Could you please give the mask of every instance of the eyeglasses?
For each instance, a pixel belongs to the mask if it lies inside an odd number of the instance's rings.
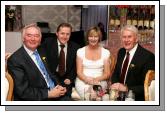
[[[26,34],[27,37],[32,37],[30,38],[34,37],[38,37],[37,38],[41,36],[38,34]]]

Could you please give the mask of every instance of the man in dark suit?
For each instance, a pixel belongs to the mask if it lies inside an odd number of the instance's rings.
[[[40,44],[41,40],[41,33],[40,28],[35,25],[37,24],[31,24],[23,28],[22,34],[23,46],[20,48],[10,56],[7,62],[7,67],[9,72],[12,76],[14,80],[14,100],[20,101],[25,100],[31,101],[38,100],[52,100],[52,99],[56,100],[60,100],[65,97],[64,96],[66,92],[66,88],[56,84],[56,78],[49,71],[46,65],[47,61],[44,52],[37,50],[37,48]],[[40,52],[41,56],[39,56],[38,52]],[[38,65],[40,61],[41,65]]]
[[[72,90],[72,86],[74,86],[74,81],[76,77],[76,52],[79,47],[79,45],[73,42],[69,41],[70,36],[71,34],[72,28],[70,24],[66,23],[63,23],[59,25],[57,29],[56,34],[57,37],[52,37],[45,40],[43,44],[43,48],[47,53],[48,62],[51,72],[56,76],[57,80],[58,83],[67,88],[67,91],[66,95],[70,97],[71,97]],[[60,66],[62,63],[60,62],[62,56],[60,55],[61,51],[61,45],[63,45],[64,46],[63,51],[65,55],[64,63],[65,61],[64,68],[64,74],[60,73]],[[79,36],[78,38],[80,38]]]
[[[154,54],[145,49],[138,44],[138,31],[136,27],[130,25],[126,25],[128,26],[123,27],[121,31],[121,37],[122,43],[124,48],[121,48],[118,53],[117,57],[117,61],[114,72],[112,76],[112,83],[111,88],[116,90],[125,92],[129,90],[131,90],[134,92],[135,96],[135,100],[145,101],[144,100],[144,84],[145,76],[148,70],[150,69],[154,70],[155,68],[155,58]],[[127,62],[126,58],[127,56],[128,62],[129,63],[124,63]],[[125,64],[127,64],[127,68],[125,68]]]

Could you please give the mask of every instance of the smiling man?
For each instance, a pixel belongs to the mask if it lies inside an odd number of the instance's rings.
[[[47,63],[43,61],[42,57],[44,52],[40,52],[38,48],[41,42],[41,31],[39,27],[38,28],[36,24],[31,24],[26,26],[25,26],[22,31],[22,36],[23,46],[22,46],[9,57],[7,61],[7,67],[9,72],[14,80],[14,100],[17,101],[33,101],[56,100],[60,100],[64,96],[66,92],[66,88],[56,84],[56,77],[53,76],[47,67]]]
[[[58,27],[56,32],[56,36],[58,37],[50,37],[47,39],[45,41],[42,46],[44,47],[42,48],[46,51],[48,60],[49,67],[52,73],[56,76],[57,80],[57,83],[63,85],[61,86],[65,86],[67,89],[67,91],[66,96],[70,98],[71,98],[72,88],[73,85],[74,87],[74,81],[76,77],[76,54],[77,50],[79,47],[79,45],[73,42],[69,41],[72,30],[72,28],[70,24],[66,23],[61,23]],[[79,36],[78,38],[80,38]]]
[[[135,27],[131,25],[127,25],[121,29],[121,37],[123,48],[120,49],[117,56],[117,61],[114,72],[112,76],[112,83],[111,88],[119,91],[126,92],[129,90],[131,90],[134,92],[135,96],[135,100],[144,101],[144,84],[145,76],[148,70],[150,69],[155,70],[155,58],[154,54],[142,47],[141,46],[138,42],[138,29]]]

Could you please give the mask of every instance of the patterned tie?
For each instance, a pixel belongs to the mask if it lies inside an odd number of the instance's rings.
[[[54,83],[50,77],[41,59],[38,53],[38,51],[36,51],[33,53],[36,59],[37,63],[41,70],[43,74],[42,74],[44,77],[46,81],[49,88],[51,89],[55,87]]]
[[[123,65],[120,78],[120,83],[124,83],[125,76],[127,69],[127,68],[129,61],[129,52],[126,53],[126,58]]]
[[[63,76],[65,72],[65,54],[63,48],[64,50],[65,45],[60,45],[61,48],[59,58],[59,68],[58,73],[59,71],[60,76]]]

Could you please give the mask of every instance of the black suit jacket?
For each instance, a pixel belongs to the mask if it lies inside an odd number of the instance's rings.
[[[47,84],[44,78],[35,64],[31,58],[25,50],[24,47],[22,47],[19,49],[14,53],[11,56],[8,60],[7,64],[9,73],[11,74],[14,80],[14,100],[47,100],[48,98],[48,89]],[[56,86],[56,80],[49,71],[46,65],[46,62],[44,62],[46,68],[51,78],[55,83]]]
[[[150,69],[155,70],[155,58],[154,54],[145,49],[139,45],[138,45],[137,49],[132,59],[127,72],[127,75],[125,83],[130,91],[132,89],[135,94],[135,100],[144,100],[144,84],[145,76],[148,70]],[[118,53],[117,60],[117,61],[114,72],[112,76],[112,83],[114,83],[119,82],[121,71],[121,67],[123,62],[124,56],[125,58],[126,50],[123,48],[121,48]]]
[[[76,53],[78,49],[80,46],[77,44],[73,42],[69,41],[68,42],[67,50],[66,63],[66,71],[62,78],[57,71],[56,73],[57,65],[58,67],[59,57],[58,45],[57,38],[55,37],[50,37],[45,40],[45,41],[42,45],[42,46],[44,50],[45,51],[46,51],[49,67],[51,71],[56,77],[59,81],[60,84],[63,85],[64,85],[64,80],[66,79],[70,79],[72,83],[73,84],[71,84],[67,86],[66,86],[68,91],[67,92],[70,97],[71,94],[72,86],[74,86],[74,81],[76,77],[77,73],[76,72]]]

